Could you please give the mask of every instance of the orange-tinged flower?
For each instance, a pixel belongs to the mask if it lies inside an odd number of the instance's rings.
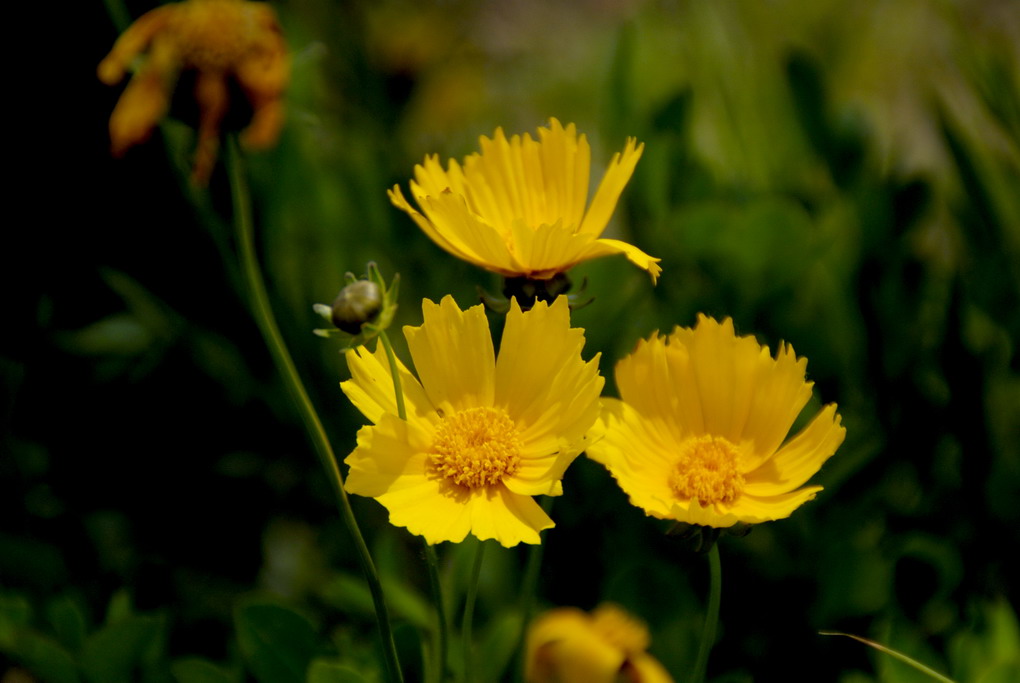
[[[194,97],[199,109],[199,133],[192,178],[199,183],[205,183],[211,173],[218,150],[220,126],[230,106],[228,93],[233,82],[243,91],[252,111],[251,121],[242,134],[241,142],[250,148],[264,148],[276,143],[283,121],[282,96],[289,79],[290,67],[285,44],[274,10],[265,3],[240,0],[188,0],[159,7],[143,15],[126,30],[97,69],[100,80],[109,85],[120,83],[134,58],[145,51],[148,57],[134,75],[117,104],[110,119],[111,152],[119,157],[129,148],[146,140],[167,110],[176,83],[182,71],[193,71],[195,76]]]
[[[631,137],[623,151],[614,155],[590,205],[588,196],[591,151],[585,136],[578,136],[574,123],[564,128],[557,119],[551,119],[548,128],[539,128],[537,141],[528,134],[507,137],[499,127],[492,138],[480,137],[481,152],[468,156],[462,165],[452,159],[444,171],[437,155],[426,157],[424,164],[415,166],[415,179],[410,182],[410,192],[422,211],[412,208],[397,185],[388,194],[393,204],[409,215],[437,245],[457,257],[504,276],[546,280],[586,260],[613,254],[624,254],[630,261],[649,272],[654,282],[661,270],[656,259],[624,241],[600,238],[644,148]]]
[[[482,305],[461,311],[449,295],[438,304],[423,300],[423,325],[403,328],[418,377],[397,362],[407,419],[400,419],[387,357],[381,344],[372,354],[362,346],[345,354],[353,377],[341,386],[354,405],[374,424],[359,430],[357,447],[344,461],[351,467],[345,488],[350,493],[372,497],[389,510],[390,522],[424,538],[428,543],[461,542],[469,533],[483,540],[493,538],[505,546],[540,543],[539,532],[554,524],[534,499],[535,495],[561,495],[563,472],[586,446],[585,435],[598,417],[600,393],[604,382],[598,372],[598,357],[585,363],[580,354],[584,341],[583,330],[570,327],[567,300],[562,296],[551,304],[540,302],[525,313],[513,299],[507,318],[497,358]]]
[[[614,604],[603,604],[589,614],[575,608],[557,608],[546,612],[535,619],[529,627],[526,645],[526,665],[525,680],[529,683],[673,683],[673,679],[657,660],[646,652],[650,642],[648,631],[645,625]]]
[[[816,495],[821,486],[802,486],[840,446],[846,434],[834,404],[826,405],[798,435],[785,442],[788,432],[812,394],[812,383],[805,381],[806,359],[797,359],[791,346],[782,344],[775,358],[751,336],[736,337],[732,323],[701,316],[695,329],[677,327],[668,337],[657,334],[640,342],[632,353],[617,364],[615,373],[621,399],[603,399],[603,411],[586,454],[606,466],[633,503],[653,517],[718,528],[782,519]]]

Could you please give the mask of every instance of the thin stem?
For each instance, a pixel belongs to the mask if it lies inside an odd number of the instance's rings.
[[[709,552],[710,580],[709,597],[704,625],[696,661],[691,678],[692,683],[702,683],[705,677],[709,653],[715,640],[721,597],[721,565],[718,544],[714,543]]]
[[[485,546],[484,542],[479,540],[466,595],[462,627],[462,636],[464,660],[464,682],[469,683],[474,682],[472,635],[473,616]]]
[[[438,625],[438,636],[435,671],[437,683],[442,683],[446,674],[448,654],[448,637],[449,629],[446,617],[440,580],[438,557],[433,546],[423,540],[424,550],[430,586],[433,595]]]
[[[438,635],[437,650],[435,660],[435,674],[437,683],[441,683],[446,673],[448,650],[448,626],[445,612],[439,573],[439,563],[437,555],[433,546],[423,539],[424,552],[430,585],[437,616]],[[406,420],[406,411],[397,361],[391,343],[385,330],[378,334],[386,352],[395,393],[398,415],[402,420]]]
[[[354,542],[359,562],[367,580],[374,604],[387,667],[390,679],[399,683],[403,681],[379,576],[356,520],[344,487],[343,479],[334,453],[321,422],[298,374],[271,310],[254,246],[251,204],[240,153],[235,139],[231,138],[228,142],[228,162],[236,235],[244,274],[253,314],[278,371],[282,377],[298,408],[303,423],[333,490],[341,516]]]
[[[517,664],[519,671],[518,678],[523,678],[526,654],[524,648],[527,631],[533,612],[539,574],[542,562],[545,538],[542,543],[530,546],[521,585],[519,608],[521,615],[521,623],[517,641],[517,649],[519,653]],[[547,495],[542,502],[542,509],[548,515],[555,499]]]

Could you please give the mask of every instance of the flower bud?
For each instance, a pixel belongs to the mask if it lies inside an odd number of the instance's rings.
[[[381,289],[376,283],[369,280],[357,280],[343,288],[334,300],[331,309],[331,320],[336,327],[351,334],[360,334],[363,324],[374,321],[378,316],[383,306],[383,297]]]

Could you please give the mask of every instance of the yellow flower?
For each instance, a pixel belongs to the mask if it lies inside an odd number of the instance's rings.
[[[408,420],[399,419],[389,367],[381,344],[373,354],[361,347],[346,354],[352,378],[341,385],[348,398],[374,424],[359,430],[357,448],[345,459],[350,468],[346,491],[375,498],[390,511],[390,522],[425,538],[428,543],[463,540],[469,532],[480,539],[495,539],[505,546],[540,542],[539,532],[554,525],[531,496],[560,495],[562,474],[585,446],[584,436],[599,416],[599,397],[604,381],[598,374],[598,357],[589,362],[582,361],[583,330],[570,328],[567,301],[562,296],[551,305],[541,303],[524,313],[514,299],[506,319],[499,356],[495,357],[484,308],[479,305],[462,312],[449,295],[438,304],[423,300],[423,325],[403,328],[420,382],[401,364],[399,371]]]
[[[129,65],[142,51],[147,51],[147,59],[134,75],[117,104],[110,119],[111,152],[119,157],[129,148],[146,140],[167,110],[174,87],[182,71],[193,71],[195,75],[194,97],[199,109],[199,132],[193,176],[196,182],[205,183],[211,173],[218,149],[220,126],[229,108],[228,93],[233,82],[245,93],[252,112],[250,123],[242,135],[242,143],[251,148],[265,148],[275,143],[283,121],[282,95],[289,79],[289,58],[276,16],[269,4],[240,0],[189,0],[160,6],[143,15],[128,28],[98,67],[98,76],[105,84],[114,85],[122,80]]]
[[[812,395],[812,383],[805,381],[806,359],[797,359],[791,346],[782,344],[775,360],[752,336],[736,337],[730,318],[721,323],[701,315],[696,329],[677,328],[667,337],[657,334],[639,342],[635,350],[616,365],[616,379],[622,400],[606,399],[597,430],[603,437],[587,449],[588,456],[606,466],[633,503],[652,517],[721,528],[784,518],[822,489],[818,486],[801,487],[839,447],[846,434],[834,404],[827,405],[797,436],[783,444],[792,424]]]
[[[526,645],[526,665],[525,680],[529,683],[672,683],[673,679],[657,660],[645,652],[649,645],[649,635],[646,626],[615,605],[604,604],[589,614],[575,608],[557,608],[540,615],[529,627]]]
[[[508,139],[498,127],[492,139],[480,137],[481,152],[467,156],[462,166],[452,159],[444,172],[437,155],[426,157],[423,165],[417,165],[410,189],[422,212],[413,209],[396,185],[388,194],[393,204],[409,214],[434,242],[454,256],[505,276],[548,279],[588,259],[620,253],[651,274],[654,282],[661,270],[657,259],[620,240],[598,238],[608,223],[617,202],[644,148],[630,137],[622,153],[615,154],[591,203],[587,208],[591,149],[584,135],[578,136],[573,123],[565,128],[554,118],[547,128],[539,128],[537,142],[528,133]]]

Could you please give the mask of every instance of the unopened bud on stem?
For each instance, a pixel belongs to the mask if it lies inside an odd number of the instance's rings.
[[[374,321],[378,317],[383,305],[383,296],[379,286],[370,280],[358,280],[344,287],[336,297],[331,308],[331,320],[336,327],[351,334],[360,334],[363,324]]]

